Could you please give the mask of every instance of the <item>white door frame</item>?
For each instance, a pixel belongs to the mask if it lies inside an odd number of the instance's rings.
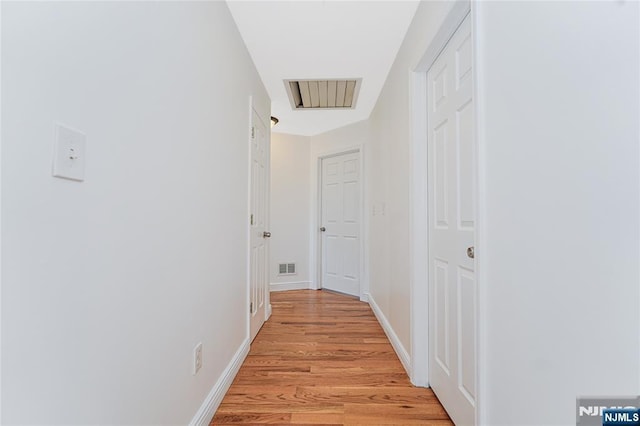
[[[312,183],[312,211],[315,216],[312,220],[310,264],[315,268],[315,273],[310,274],[315,282],[311,285],[318,290],[322,288],[322,238],[320,238],[320,231],[322,214],[321,209],[322,185],[322,160],[324,159],[351,153],[358,153],[361,173],[359,181],[360,201],[360,249],[359,260],[360,282],[359,297],[361,301],[368,301],[368,280],[365,276],[365,229],[366,217],[364,208],[365,204],[365,182],[364,147],[360,145],[356,145],[339,149],[318,153],[312,161],[316,168],[315,179]]]
[[[2,215],[2,198],[0,192],[0,347],[2,340],[2,319],[2,308],[1,310],[2,302],[2,297],[1,299],[2,291],[2,253],[1,249],[2,245],[1,219]],[[2,352],[0,349],[0,385],[2,382]],[[0,419],[2,419],[2,413],[1,404],[2,398],[1,385],[0,388]],[[2,150],[0,148],[0,189],[1,187],[1,166],[2,162],[1,153]],[[2,17],[1,6],[0,9],[0,22],[2,22]],[[1,34],[0,36],[0,46],[1,44]],[[1,115],[1,107],[0,105],[0,117]],[[0,96],[1,94],[1,87],[0,89]],[[0,67],[1,70],[1,64]]]
[[[484,291],[485,283],[483,262],[484,244],[484,193],[483,142],[479,118],[482,110],[478,94],[478,39],[476,30],[477,16],[469,0],[457,0],[446,17],[441,27],[415,68],[410,73],[411,143],[411,174],[410,243],[411,305],[410,309],[411,363],[411,382],[417,386],[429,386],[429,371],[428,367],[429,351],[428,338],[429,328],[424,325],[429,324],[428,299],[429,280],[428,266],[428,217],[427,192],[428,188],[427,133],[427,72],[449,41],[466,16],[471,14],[472,26],[473,92],[475,108],[476,177],[476,222],[475,243],[476,253],[481,253],[476,258],[476,270],[478,303],[476,320],[477,334],[477,399],[476,424],[483,424],[484,412],[482,402],[486,382],[483,368],[485,335],[482,320],[485,306]]]
[[[251,198],[252,166],[252,141],[253,113],[256,113],[267,129],[266,136],[268,140],[268,146],[270,148],[271,136],[270,128],[263,116],[258,110],[253,101],[253,96],[249,96],[247,146],[248,150],[247,157],[247,198],[246,231],[247,250],[246,255],[246,302],[245,307],[247,316],[246,331],[246,338],[250,343],[251,337],[251,313],[249,308],[251,301],[251,227],[250,219],[252,212]],[[266,173],[266,186],[265,225],[269,229],[270,221],[270,173]],[[265,283],[265,323],[271,315],[272,309],[270,299],[269,278]],[[269,251],[267,251],[266,267],[267,269],[267,278],[269,275],[269,263],[270,265]],[[266,162],[270,167],[270,149],[268,148]]]

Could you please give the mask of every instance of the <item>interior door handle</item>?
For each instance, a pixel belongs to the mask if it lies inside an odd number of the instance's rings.
[[[475,255],[474,248],[475,250],[474,246],[472,246],[467,248],[467,256],[472,259],[474,259]]]
[[[320,228],[321,233],[322,232],[325,232],[326,230],[326,226],[325,228],[324,226]]]
[[[271,233],[266,231],[264,232],[263,233],[263,238],[269,238],[271,237]]]

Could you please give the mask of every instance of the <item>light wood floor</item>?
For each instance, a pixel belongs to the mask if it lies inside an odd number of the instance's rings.
[[[353,298],[324,291],[302,290],[271,293],[272,318],[265,324],[252,344],[250,352],[212,421],[211,425],[238,424],[274,424],[375,425],[387,424],[453,425],[431,390],[413,387],[385,335],[368,305]]]

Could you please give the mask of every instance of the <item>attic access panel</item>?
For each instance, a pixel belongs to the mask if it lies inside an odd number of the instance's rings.
[[[355,78],[351,79],[302,80],[284,80],[285,85],[291,105],[294,110],[320,109],[351,109],[355,108],[356,103],[361,83],[361,78]]]

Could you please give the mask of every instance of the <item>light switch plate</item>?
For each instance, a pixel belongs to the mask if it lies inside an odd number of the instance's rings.
[[[82,133],[58,123],[56,123],[55,128],[54,154],[53,161],[53,176],[63,178],[79,181],[83,181],[85,172],[86,136]]]

